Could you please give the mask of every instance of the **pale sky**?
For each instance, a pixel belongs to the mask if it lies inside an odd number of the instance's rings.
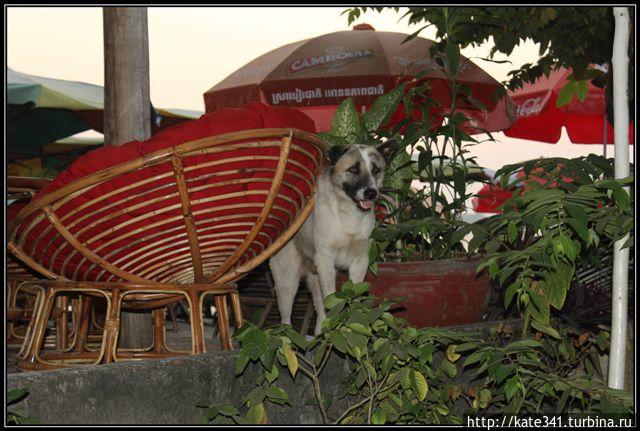
[[[204,110],[203,93],[237,69],[258,56],[285,44],[335,31],[348,30],[347,17],[341,14],[345,7],[243,7],[149,7],[148,12],[151,98],[155,107]],[[102,8],[95,7],[7,7],[7,66],[20,72],[54,78],[80,81],[103,85],[104,72],[103,65]],[[565,133],[557,145],[535,143],[505,137],[501,132],[493,136],[500,142],[480,144],[472,151],[484,166],[495,169],[505,164],[542,156],[560,156],[573,157],[591,152],[602,153],[602,145],[571,145]],[[508,71],[525,63],[536,61],[538,50],[531,42],[515,50],[509,59],[513,64],[497,64],[479,60],[473,60],[499,81],[506,79]],[[372,24],[376,30],[411,33],[418,27],[408,25],[406,19],[399,22],[401,15],[389,10],[385,13],[367,12],[356,22]],[[480,48],[462,50],[467,57],[485,57],[491,47],[484,46]],[[434,29],[428,29],[420,35],[434,39]],[[613,155],[613,145],[608,148],[609,155]]]

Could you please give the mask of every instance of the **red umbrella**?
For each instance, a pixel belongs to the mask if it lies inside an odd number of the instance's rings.
[[[236,71],[206,92],[204,96],[207,113],[225,107],[240,107],[251,101],[298,108],[315,120],[318,132],[330,130],[331,119],[338,105],[346,98],[352,97],[359,109],[367,109],[377,97],[391,90],[400,83],[413,81],[417,72],[426,71],[425,79],[429,81],[431,97],[448,107],[450,99],[450,89],[448,81],[440,66],[428,56],[429,48],[436,42],[418,37],[403,44],[406,34],[374,31],[373,27],[364,24],[354,27],[354,31],[340,31],[292,43],[273,50],[257,58]],[[476,107],[460,102],[460,107],[473,114],[478,126],[493,131],[502,130],[514,121],[508,115],[509,102],[496,104],[493,97],[500,84],[482,69],[463,57],[460,62],[459,82],[471,88],[473,97],[481,101],[489,111],[487,115],[479,114]]]
[[[548,78],[543,76],[533,83],[527,84],[522,88],[509,94],[517,106],[517,118],[512,127],[504,131],[506,136],[549,143],[557,143],[560,138],[562,127],[566,127],[571,142],[579,144],[614,144],[614,134],[613,127],[606,122],[605,115],[605,91],[589,82],[587,98],[582,102],[575,97],[567,104],[560,107],[555,106],[560,92],[567,82],[572,69],[560,68],[551,72]],[[633,126],[631,123],[629,133],[629,142],[633,144]]]

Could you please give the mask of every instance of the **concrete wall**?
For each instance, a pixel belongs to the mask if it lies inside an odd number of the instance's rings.
[[[199,401],[209,400],[214,404],[236,404],[256,386],[257,368],[250,365],[240,379],[236,379],[234,373],[237,352],[230,351],[167,359],[117,363],[100,366],[20,373],[7,376],[8,390],[27,387],[30,394],[21,402],[12,406],[11,410],[40,419],[45,424],[195,424],[204,410],[195,406]],[[290,401],[296,408],[282,407],[269,403],[265,403],[269,424],[322,424],[317,408],[310,404],[316,401],[311,381],[302,375],[297,375],[294,382],[286,371],[281,374],[278,385],[287,391]],[[348,370],[347,361],[332,358],[321,376],[322,388],[335,395]]]

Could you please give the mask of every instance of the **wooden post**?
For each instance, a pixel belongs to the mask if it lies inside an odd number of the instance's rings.
[[[103,16],[105,81],[104,110],[104,136],[106,145],[119,145],[135,140],[145,140],[151,136],[151,108],[150,101],[147,9],[143,7],[103,7]],[[122,325],[120,343],[123,347],[140,348],[151,345],[153,338],[151,313],[134,313],[124,312],[122,316]]]

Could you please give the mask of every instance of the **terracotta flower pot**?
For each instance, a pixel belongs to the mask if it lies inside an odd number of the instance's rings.
[[[378,275],[368,274],[366,279],[370,284],[372,294],[377,297],[391,299],[403,298],[396,302],[394,315],[407,319],[412,326],[419,327],[461,325],[480,321],[487,308],[490,296],[490,279],[486,271],[476,275],[476,268],[481,258],[457,258],[433,261],[405,262],[386,262],[378,264]]]

